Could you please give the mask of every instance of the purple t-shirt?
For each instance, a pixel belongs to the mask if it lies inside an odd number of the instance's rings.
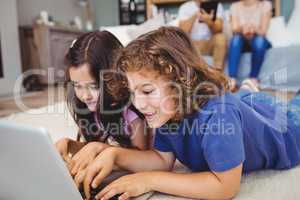
[[[132,131],[130,125],[130,124],[139,117],[135,112],[130,109],[128,108],[130,107],[125,107],[122,114],[124,121],[124,132],[129,136],[133,135],[132,134]],[[94,118],[97,124],[98,128],[102,128],[103,126],[101,121],[95,113],[94,116]],[[110,145],[112,145],[119,146],[117,142],[112,138],[114,137],[109,137],[107,140]]]

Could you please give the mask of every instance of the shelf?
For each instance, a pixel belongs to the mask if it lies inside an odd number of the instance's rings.
[[[155,5],[160,5],[177,4],[181,4],[189,0],[147,0],[147,5],[146,3],[147,9],[147,19],[151,18],[152,16],[152,6]],[[280,14],[281,6],[281,0],[271,0],[273,3],[274,8],[275,12],[275,16],[279,16]],[[240,0],[217,0],[215,1],[222,2],[227,2],[229,3],[238,1]]]
[[[129,1],[125,3],[125,1],[119,0],[119,9],[120,25],[134,24],[138,24],[143,23],[146,19],[146,0],[142,1],[135,1],[135,9],[134,11],[130,11],[129,6],[130,1]]]
[[[187,1],[188,0],[151,0],[152,4],[160,5],[163,4],[170,4],[183,3]]]
[[[189,0],[147,0],[147,5],[146,3],[147,9],[147,19],[151,18],[152,16],[152,6],[155,5],[161,5],[176,4],[181,4]]]

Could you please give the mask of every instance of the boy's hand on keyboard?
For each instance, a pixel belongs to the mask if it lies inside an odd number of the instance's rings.
[[[84,188],[84,192],[88,200],[90,197],[90,187],[95,188],[96,188],[100,185],[104,178],[108,176],[112,171],[115,163],[116,156],[113,150],[112,149],[114,148],[107,148],[99,154],[96,158],[87,168],[87,169],[83,183]]]
[[[136,197],[148,192],[152,190],[149,186],[149,181],[151,178],[152,174],[147,172],[142,172],[144,173],[137,173],[123,176],[116,180],[111,183],[107,186],[100,192],[96,195],[96,199],[110,199],[114,196],[116,195],[120,195],[119,199],[126,200],[131,198],[132,197]]]
[[[92,142],[87,144],[81,149],[81,150],[74,155],[68,165],[69,170],[72,176],[76,176],[78,172],[84,170],[88,165],[92,163],[92,162],[96,157],[99,153],[101,153],[104,149],[108,147],[108,145],[104,143],[98,142]]]

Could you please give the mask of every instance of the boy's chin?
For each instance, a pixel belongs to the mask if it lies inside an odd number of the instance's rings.
[[[164,125],[164,123],[156,122],[151,122],[147,121],[149,127],[155,129],[155,128],[159,128]]]

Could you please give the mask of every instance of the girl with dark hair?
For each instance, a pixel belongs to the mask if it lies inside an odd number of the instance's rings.
[[[122,194],[118,199],[123,200],[152,190],[195,199],[231,199],[239,192],[242,174],[263,169],[274,169],[279,170],[288,169],[300,164],[300,94],[286,104],[280,102],[265,93],[251,93],[245,90],[234,94],[229,91],[227,78],[217,70],[209,67],[197,53],[187,35],[180,29],[173,27],[163,27],[138,38],[127,46],[122,52],[117,62],[118,69],[125,73],[128,80],[128,87],[132,94],[132,102],[140,112],[144,114],[146,120],[150,127],[156,128],[154,150],[138,151],[117,147],[106,148],[86,170],[83,182],[85,193],[89,194],[90,186],[95,187],[111,172],[114,166],[138,173],[121,177],[107,186],[97,195],[97,199],[108,199],[117,194]],[[193,172],[183,173],[165,172],[172,170],[176,158]]]
[[[114,60],[119,50],[121,50],[122,46],[118,39],[108,31],[95,31],[83,35],[73,42],[65,58],[67,68],[66,71],[67,95],[66,99],[70,111],[79,128],[79,132],[77,142],[68,138],[63,138],[56,143],[56,146],[63,158],[68,164],[71,174],[75,176],[79,171],[83,169],[102,151],[111,145],[126,147],[132,147],[143,150],[147,148],[147,135],[145,129],[143,117],[133,106],[129,104],[129,96],[125,85],[120,84],[116,85],[115,74],[113,70]],[[118,98],[114,98],[111,94],[118,93]],[[70,153],[74,155],[71,159],[69,156]],[[79,141],[81,136],[84,141]]]

